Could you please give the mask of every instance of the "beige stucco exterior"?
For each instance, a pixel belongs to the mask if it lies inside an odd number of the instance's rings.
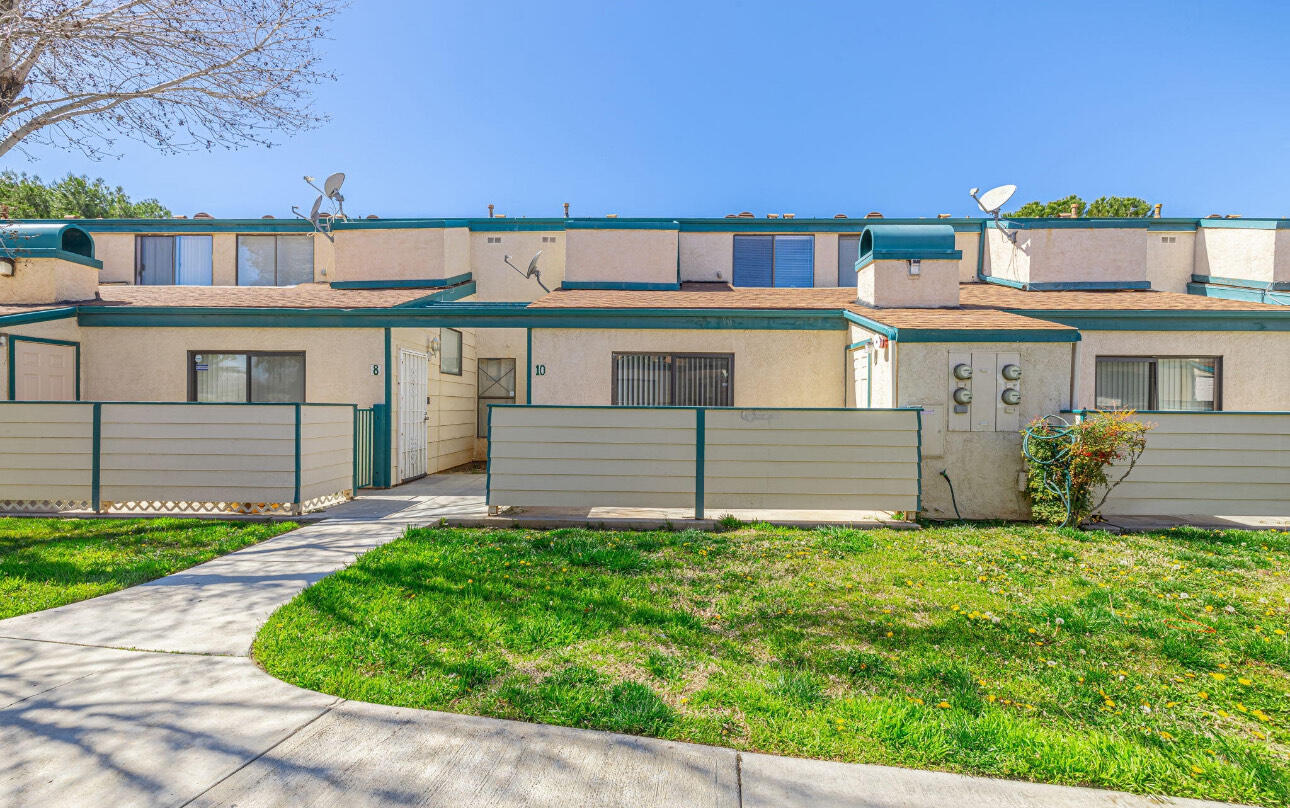
[[[959,305],[959,286],[957,261],[943,260],[921,260],[917,276],[911,273],[911,262],[903,260],[875,260],[862,267],[857,273],[857,299],[862,305],[880,308],[934,308],[953,307]]]
[[[470,235],[466,227],[447,228],[347,229],[334,231],[334,275],[326,280],[334,281],[393,279],[430,279],[450,277],[469,271]],[[316,248],[315,261],[317,273],[318,253]]]
[[[99,282],[99,268],[58,258],[30,258],[18,257],[13,259],[14,273],[8,276],[0,275],[0,302],[7,304],[33,304],[66,302],[93,299],[96,295]]]
[[[678,267],[678,231],[674,229],[571,229],[565,232],[565,277],[568,281],[589,282],[676,283]]]
[[[986,275],[1026,283],[1051,283],[1077,281],[1096,282],[1138,282],[1147,280],[1147,240],[1150,234],[1143,228],[1075,228],[1013,229],[1015,243],[994,227],[987,229]]]
[[[679,248],[680,274],[682,282],[730,282],[733,278],[733,232],[681,232],[679,236]]]
[[[563,230],[541,231],[490,231],[470,233],[468,269],[476,283],[476,299],[480,301],[532,301],[546,294],[536,281],[521,274],[534,256],[541,250],[538,266],[542,283],[549,289],[557,289],[565,278],[565,234]],[[507,265],[504,259],[507,255],[519,271]]]
[[[740,407],[842,407],[845,391],[846,331],[641,330],[609,329],[533,329],[533,404],[608,405],[612,403],[612,356],[613,352],[734,353],[733,404]]]
[[[1290,281],[1290,229],[1261,229],[1237,227],[1202,227],[1195,236],[1195,274],[1223,278],[1245,280],[1267,283]]]

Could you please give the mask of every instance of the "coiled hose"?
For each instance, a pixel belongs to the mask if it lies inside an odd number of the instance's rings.
[[[1026,426],[1023,435],[1023,453],[1028,463],[1041,469],[1045,488],[1059,498],[1065,509],[1065,517],[1060,527],[1068,527],[1073,515],[1070,470],[1069,464],[1065,462],[1074,450],[1077,435],[1072,424],[1057,415],[1049,415],[1042,421]],[[1057,442],[1061,445],[1046,459],[1037,458],[1032,449],[1043,442]],[[1042,434],[1037,431],[1041,427],[1046,431]]]

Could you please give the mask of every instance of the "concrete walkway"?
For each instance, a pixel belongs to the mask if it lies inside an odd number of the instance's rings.
[[[432,524],[473,501],[469,475],[450,475],[411,489],[386,491],[334,509],[328,519],[158,581],[91,600],[0,623],[0,806],[50,806],[583,806],[779,808],[790,806],[914,807],[919,806],[1115,806],[1125,808],[1207,804],[891,768],[792,759],[611,734],[360,703],[299,689],[264,674],[248,656],[255,633],[272,611],[306,586],[351,562],[358,554],[398,537],[408,525]]]

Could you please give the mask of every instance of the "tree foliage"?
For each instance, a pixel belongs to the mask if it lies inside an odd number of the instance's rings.
[[[1092,411],[1082,420],[1070,426],[1059,425],[1042,418],[1031,422],[1024,432],[1023,453],[1026,460],[1027,491],[1031,502],[1032,517],[1037,521],[1057,525],[1077,525],[1096,514],[1109,495],[1131,472],[1146,446],[1146,434],[1154,425],[1136,420],[1134,410]],[[1117,466],[1112,477],[1107,474],[1113,464]]]
[[[1136,197],[1100,196],[1091,203],[1087,203],[1077,195],[1070,195],[1064,198],[1046,203],[1036,201],[1028,202],[1015,211],[1004,215],[1011,217],[1052,218],[1070,215],[1074,206],[1075,217],[1100,218],[1138,218],[1150,216],[1154,205],[1141,198]]]
[[[86,218],[169,218],[172,212],[155,199],[131,200],[122,187],[111,187],[100,178],[92,180],[88,177],[69,174],[61,180],[47,184],[38,177],[9,171],[0,172],[0,219],[55,219],[71,216]]]
[[[268,142],[274,134],[312,127],[324,119],[310,108],[311,87],[332,76],[320,70],[316,46],[344,0],[0,0],[0,154],[36,145],[78,150],[92,157],[115,153],[118,138],[133,139],[167,152]]]

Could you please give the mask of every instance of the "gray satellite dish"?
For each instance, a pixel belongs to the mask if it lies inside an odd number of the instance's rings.
[[[326,178],[321,189],[316,185],[314,177],[307,175],[303,177],[304,181],[320,194],[313,204],[308,218],[296,207],[292,206],[292,212],[301,218],[305,218],[313,224],[315,231],[321,233],[330,240],[335,240],[331,231],[333,219],[348,220],[343,208],[344,198],[339,191],[345,179],[345,174],[337,171]],[[325,199],[333,203],[333,211],[321,212],[321,207]]]
[[[339,198],[339,191],[345,179],[345,174],[341,172],[336,172],[327,177],[324,183],[323,191],[326,196],[333,199]]]
[[[512,263],[510,255],[504,255],[504,262],[526,278],[533,278],[543,290],[549,293],[550,291],[541,280],[540,275],[540,271],[537,265],[542,252],[540,249],[533,257],[528,265],[527,270],[522,271]]]
[[[1011,183],[993,188],[978,196],[978,188],[969,189],[969,194],[977,203],[981,210],[992,217],[995,227],[1012,242],[1016,242],[1016,234],[1009,231],[1004,223],[1000,221],[1000,210],[1016,192],[1017,187]]]
[[[325,196],[319,195],[313,204],[310,212],[309,219],[316,226],[319,219],[320,208]]]

